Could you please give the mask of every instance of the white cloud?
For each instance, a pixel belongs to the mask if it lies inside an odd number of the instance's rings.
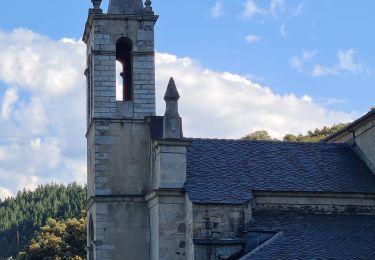
[[[285,5],[285,0],[271,0],[270,13],[275,16],[276,14],[277,16],[277,12],[281,10],[282,11],[284,9]]]
[[[293,13],[294,16],[298,16],[301,15],[304,9],[304,3],[302,2],[300,3],[294,8]]]
[[[244,5],[244,10],[242,14],[243,18],[244,17],[250,18],[256,15],[268,15],[277,16],[278,13],[283,11],[285,7],[285,0],[271,0],[269,8],[262,8],[257,5],[254,0],[247,0]]]
[[[248,43],[255,43],[260,41],[261,39],[261,37],[256,35],[250,34],[245,37],[245,41]]]
[[[253,0],[247,0],[245,3],[244,7],[245,7],[243,14],[244,17],[251,17],[257,14],[267,14],[268,12],[269,11],[258,7]]]
[[[338,122],[349,122],[355,115],[326,109],[314,101],[312,97],[306,96],[299,98],[293,94],[281,95],[273,93],[271,89],[255,83],[243,76],[227,72],[222,73],[208,70],[201,67],[189,58],[180,58],[169,54],[157,53],[157,104],[158,114],[164,114],[164,105],[161,101],[170,75],[174,77],[181,96],[180,103],[180,109],[184,124],[184,131],[186,136],[203,137],[237,138],[258,129],[268,130],[273,136],[281,137],[286,133],[300,133],[326,125],[331,125]]]
[[[0,32],[0,57],[6,57],[7,63],[0,59],[0,80],[11,86],[17,86],[18,99],[14,99],[9,118],[0,117],[0,186],[14,193],[19,189],[25,188],[34,189],[38,185],[53,181],[66,183],[74,181],[85,182],[86,176],[85,109],[85,80],[83,74],[86,59],[84,45],[74,39],[53,40],[25,29],[21,29],[11,32]],[[255,83],[243,76],[228,72],[221,73],[205,69],[190,58],[180,58],[166,53],[157,53],[156,58],[157,84],[157,114],[164,114],[164,105],[163,96],[169,77],[174,76],[181,95],[180,110],[184,124],[184,132],[186,136],[202,137],[237,138],[258,129],[268,130],[273,136],[281,137],[285,133],[298,133],[333,123],[350,121],[355,115],[329,110],[319,105],[310,96],[298,97],[293,94],[279,95],[268,88]],[[27,78],[18,77],[14,69]],[[26,52],[32,59],[23,59]],[[7,91],[11,92],[14,87],[8,87]]]
[[[339,50],[337,55],[338,57],[338,61],[335,65],[331,66],[325,66],[318,64],[314,66],[313,73],[312,71],[313,76],[317,77],[329,75],[338,75],[343,72],[349,72],[355,74],[359,73],[364,71],[366,66],[361,62],[355,61],[355,57],[356,51],[353,49],[348,49],[346,50]]]
[[[316,50],[303,50],[300,56],[294,56],[289,59],[289,64],[291,67],[300,71],[302,71],[303,68],[305,64],[311,62],[314,57],[316,56],[317,52]]]
[[[5,198],[12,197],[13,195],[11,191],[3,187],[0,187],[0,200],[4,200]]]
[[[9,86],[0,96],[4,96],[1,101],[0,132],[0,185],[14,192],[23,188],[35,189],[39,184],[53,181],[66,183],[76,181],[84,183],[85,175],[77,165],[85,165],[85,105],[85,80],[83,74],[85,63],[85,49],[84,44],[76,40],[67,38],[55,41],[26,29],[17,29],[11,32],[0,31],[0,81]]]
[[[315,50],[304,50],[302,53],[302,58],[307,61],[309,61],[313,58],[314,58],[317,53],[317,51]]]
[[[356,53],[354,49],[351,49],[347,50],[341,50],[338,52],[338,56],[339,60],[338,68],[342,70],[346,70],[353,73],[357,73],[362,71],[363,67],[363,66],[360,62],[356,62],[354,61],[354,57],[355,53]]]
[[[214,19],[215,18],[222,16],[224,13],[224,7],[222,2],[218,1],[216,1],[215,4],[211,10],[211,15]]]
[[[347,100],[346,99],[332,98],[326,98],[324,99],[323,100],[324,104],[330,106],[328,105],[341,104],[347,103]]]
[[[284,22],[280,27],[280,34],[284,39],[286,36],[286,26]]]
[[[1,116],[5,119],[9,119],[9,117],[13,109],[13,106],[18,99],[18,97],[16,89],[12,88],[13,89],[8,89],[5,93],[4,98],[2,104]]]
[[[334,67],[322,66],[318,64],[317,66],[316,64],[313,70],[313,76],[318,77],[328,75],[338,75],[339,73],[338,69]]]
[[[81,48],[77,48],[77,46],[84,46],[81,43],[73,40],[64,39],[60,41],[53,41],[46,37],[25,29],[17,29],[11,33],[5,33],[0,31],[0,45],[1,49],[0,70],[0,80],[8,84],[16,85],[32,91],[54,96],[60,96],[65,94],[73,89],[82,76],[81,72],[72,67],[72,64],[83,64],[80,58],[85,51]]]

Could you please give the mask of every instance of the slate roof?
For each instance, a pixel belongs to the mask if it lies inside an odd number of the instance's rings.
[[[254,259],[259,260],[282,259],[286,260],[291,259],[338,259],[342,260],[347,259],[374,259],[375,253],[375,216],[357,215],[304,215],[296,213],[264,212],[259,213],[254,212],[254,222],[249,226],[250,230],[271,230],[282,233],[273,239],[272,238],[262,246],[252,251],[240,260],[247,260]]]
[[[187,179],[185,187],[190,199],[195,203],[244,204],[252,198],[251,190],[266,191],[290,191],[313,192],[375,193],[375,177],[367,167],[349,146],[345,144],[315,143],[301,143],[231,140],[201,139],[191,139],[192,143],[187,149]]]

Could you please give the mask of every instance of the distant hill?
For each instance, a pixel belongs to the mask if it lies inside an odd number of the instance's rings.
[[[46,224],[48,218],[52,218],[58,220],[66,220],[70,218],[81,218],[84,214],[84,207],[86,199],[86,188],[75,183],[66,186],[55,184],[40,186],[33,192],[26,190],[20,191],[15,198],[10,198],[0,202],[0,259],[6,258],[10,256],[16,256],[19,251],[23,251],[40,228]]]

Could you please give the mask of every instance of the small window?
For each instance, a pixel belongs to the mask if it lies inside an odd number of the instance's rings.
[[[116,66],[116,99],[119,101],[128,101],[132,100],[132,69],[131,54],[133,47],[132,42],[129,38],[123,37],[117,41],[116,46],[116,61],[117,59]]]

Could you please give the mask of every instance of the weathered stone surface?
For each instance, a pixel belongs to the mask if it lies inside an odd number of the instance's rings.
[[[176,191],[157,191],[149,197],[149,204],[151,223],[150,232],[151,230],[151,255],[150,259],[155,260],[163,259],[164,260],[186,260],[186,240],[185,215],[186,217],[185,208],[185,198],[183,193]]]
[[[111,14],[141,14],[143,11],[143,5],[142,0],[110,0],[109,5],[108,13]]]
[[[166,103],[166,108],[163,121],[163,139],[177,139],[182,138],[182,120],[178,112],[178,101],[180,97],[176,86],[173,78],[170,78],[170,80],[165,94],[164,99]]]

